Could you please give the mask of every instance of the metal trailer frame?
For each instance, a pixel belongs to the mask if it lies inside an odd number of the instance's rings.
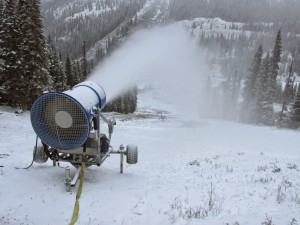
[[[95,110],[93,118],[93,128],[90,132],[89,136],[84,145],[79,148],[72,150],[58,150],[46,145],[47,144],[42,143],[42,146],[38,146],[37,142],[34,151],[34,161],[38,163],[45,163],[49,157],[53,162],[53,166],[59,165],[59,162],[68,162],[72,164],[77,170],[73,178],[71,176],[70,172],[70,168],[68,165],[65,169],[65,177],[66,191],[71,191],[71,186],[75,186],[78,180],[80,173],[80,168],[82,163],[85,163],[86,168],[94,165],[101,166],[104,161],[112,154],[120,154],[120,173],[123,174],[123,167],[124,155],[127,156],[127,163],[132,164],[137,163],[137,146],[133,145],[129,146],[129,144],[125,149],[124,145],[120,145],[119,150],[114,150],[110,144],[112,136],[116,122],[114,118],[110,120],[105,117],[99,108]],[[109,136],[107,140],[108,140],[109,148],[107,152],[101,152],[101,138],[104,134],[100,133],[100,121],[103,120],[108,126],[108,132]],[[45,156],[45,161],[36,159],[37,149],[43,149]]]

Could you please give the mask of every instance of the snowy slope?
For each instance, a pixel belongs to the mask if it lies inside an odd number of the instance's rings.
[[[277,225],[290,224],[293,219],[300,221],[300,171],[299,132],[263,127],[252,126],[215,120],[203,120],[193,121],[181,118],[172,112],[172,106],[162,101],[160,91],[144,91],[139,96],[139,109],[136,114],[127,116],[115,115],[118,121],[112,142],[116,149],[119,144],[136,143],[139,147],[139,163],[135,165],[126,165],[123,175],[119,174],[119,157],[113,155],[100,167],[91,167],[86,170],[83,191],[80,201],[80,211],[77,224],[216,224],[261,224],[269,218]],[[31,127],[28,112],[18,115],[10,108],[0,106],[0,224],[37,224],[69,224],[75,200],[76,188],[70,193],[65,192],[64,179],[64,170],[58,167],[53,168],[51,161],[41,165],[35,164],[28,170],[15,170],[15,166],[25,166],[31,161],[35,135]]]
[[[159,23],[157,22],[162,22],[161,21],[164,16],[160,9],[162,6],[165,0],[147,0],[144,6],[137,13],[137,19],[144,22],[147,20],[153,21]],[[92,59],[96,57],[97,51],[99,48],[105,49],[106,44],[108,39],[111,38],[117,34],[117,30],[127,22],[127,21],[122,22],[118,27],[108,34],[103,38],[95,43],[94,46],[87,51],[87,57],[88,59]],[[82,12],[78,14],[81,14],[85,12]]]
[[[223,21],[225,20],[218,18],[193,18],[195,19],[181,21],[188,31],[192,33],[197,37],[204,33],[206,37],[207,36],[212,36],[217,37],[217,36],[222,34],[225,38],[229,39],[230,37],[237,38],[239,35],[244,34],[249,37],[253,32],[245,30],[242,29],[245,25],[244,23]]]

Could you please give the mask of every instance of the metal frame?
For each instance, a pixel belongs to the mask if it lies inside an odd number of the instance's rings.
[[[73,178],[71,178],[70,170],[69,166],[65,168],[65,177],[66,191],[71,191],[71,186],[75,186],[78,180],[80,173],[80,165],[84,162],[87,167],[94,165],[101,166],[104,161],[112,154],[120,154],[120,173],[123,174],[123,167],[124,155],[127,155],[127,152],[122,144],[118,150],[114,150],[110,144],[112,136],[116,122],[114,119],[110,120],[105,117],[101,112],[99,108],[98,108],[93,111],[95,112],[93,118],[94,124],[94,128],[91,130],[88,138],[83,146],[77,149],[71,150],[58,150],[47,146],[44,148],[45,152],[53,162],[53,166],[59,165],[59,162],[68,162],[72,164],[77,170]],[[104,153],[101,153],[101,139],[102,135],[100,131],[100,121],[103,120],[108,126],[108,130],[109,138],[108,136],[109,147],[108,151]]]

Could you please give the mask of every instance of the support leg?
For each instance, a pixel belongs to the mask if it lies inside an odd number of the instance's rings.
[[[71,188],[71,185],[70,180],[71,182],[70,173],[70,169],[68,166],[65,170],[65,177],[66,191],[69,192],[70,192]]]
[[[76,172],[74,177],[73,178],[70,184],[72,185],[70,186],[75,186],[78,180],[80,173],[80,168],[78,168]]]
[[[124,153],[120,153],[120,173],[123,174],[123,165],[124,157]]]

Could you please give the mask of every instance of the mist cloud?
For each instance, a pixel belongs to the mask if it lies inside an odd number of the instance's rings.
[[[208,70],[205,64],[200,50],[196,43],[183,28],[180,24],[176,24],[162,27],[141,30],[133,34],[126,42],[101,64],[96,67],[89,79],[95,81],[101,85],[106,92],[108,101],[111,100],[134,84],[142,82],[147,82],[162,90],[163,98],[171,103],[178,106],[177,108],[181,109],[185,108],[186,111],[193,111],[198,110],[200,103],[202,85],[205,81]]]

